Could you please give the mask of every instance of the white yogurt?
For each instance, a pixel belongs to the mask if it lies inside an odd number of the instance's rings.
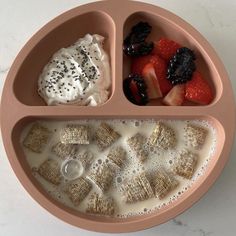
[[[215,151],[217,137],[216,136],[216,130],[206,121],[193,120],[189,121],[171,120],[165,120],[163,121],[175,130],[176,136],[178,141],[175,150],[163,151],[151,151],[147,160],[142,164],[139,163],[127,145],[126,140],[138,132],[149,138],[156,121],[152,120],[126,120],[107,120],[105,121],[121,134],[121,138],[112,146],[120,145],[127,150],[127,161],[125,166],[122,171],[119,172],[113,182],[112,188],[105,194],[113,197],[117,205],[117,211],[115,217],[129,217],[133,215],[137,215],[149,213],[159,209],[165,205],[167,205],[174,201],[191,187],[198,178],[204,174],[208,164]],[[188,121],[205,127],[209,131],[202,149],[196,150],[187,147],[191,151],[198,153],[199,157],[195,173],[191,180],[188,180],[176,175],[175,178],[179,181],[179,185],[163,199],[153,198],[143,201],[131,204],[125,203],[122,199],[122,195],[119,190],[120,186],[126,178],[131,178],[135,174],[144,171],[155,170],[160,166],[162,166],[169,170],[171,169],[170,159],[174,156],[176,152],[186,148],[186,146],[183,135],[184,128]],[[93,133],[102,121],[98,120],[80,120],[78,121],[57,121],[53,122],[45,121],[40,122],[55,133],[43,153],[40,154],[34,153],[24,148],[27,160],[31,168],[36,168],[49,157],[63,162],[50,151],[51,146],[59,141],[59,137],[60,129],[69,123],[78,124],[89,124],[92,128]],[[94,184],[92,190],[88,196],[82,202],[78,207],[73,206],[70,200],[63,190],[67,180],[59,186],[54,186],[46,181],[37,174],[35,176],[49,194],[56,199],[64,204],[81,212],[85,212],[89,196],[94,191],[100,191]],[[102,152],[99,151],[95,143],[93,141],[89,146],[80,144],[78,153],[83,153],[88,147],[95,155],[96,159],[90,169],[84,171],[82,176],[86,177],[88,173],[92,169],[97,167],[106,157],[109,151],[109,148]],[[22,140],[26,135],[30,127],[30,124],[22,133]]]
[[[48,64],[44,68],[38,80],[38,93],[45,101],[49,105],[69,104],[78,105],[96,106],[102,104],[108,100],[110,94],[111,80],[111,74],[108,54],[104,51],[103,47],[104,37],[96,34],[93,35],[87,34],[82,38],[81,38],[71,46],[61,49],[54,54]]]

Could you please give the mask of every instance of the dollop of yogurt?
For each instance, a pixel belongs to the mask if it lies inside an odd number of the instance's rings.
[[[88,34],[81,38],[72,45],[66,48],[62,48],[53,55],[49,62],[44,68],[39,77],[38,84],[38,92],[48,105],[58,105],[62,104],[86,106],[96,106],[102,104],[108,100],[110,94],[111,80],[111,74],[108,54],[103,50],[104,37],[97,34],[92,35]]]

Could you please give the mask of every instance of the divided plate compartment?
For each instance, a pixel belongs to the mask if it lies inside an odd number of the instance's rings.
[[[222,63],[208,42],[191,26],[175,15],[161,8],[147,4],[124,0],[117,1],[112,0],[88,4],[71,10],[61,15],[50,22],[35,34],[20,52],[10,70],[3,91],[1,106],[1,127],[4,144],[11,165],[22,184],[35,200],[50,212],[65,221],[76,226],[90,230],[104,232],[125,232],[142,230],[162,223],[176,216],[188,208],[206,192],[219,175],[228,159],[233,140],[235,127],[235,105],[231,86],[226,72]],[[210,122],[217,132],[217,142],[215,154],[212,158],[204,175],[197,180],[194,185],[177,200],[155,212],[150,214],[122,219],[116,218],[97,217],[81,213],[63,205],[49,196],[32,175],[19,141],[22,130],[30,122],[43,119],[50,120],[110,119],[115,118],[134,119],[203,119]],[[215,95],[213,102],[207,106],[194,106],[190,104],[186,106],[151,106],[136,106],[128,101],[123,92],[123,78],[127,75],[130,61],[123,55],[122,48],[123,39],[133,24],[141,20],[148,21],[153,27],[152,38],[157,39],[162,36],[166,36],[177,41],[183,45],[190,47],[195,51],[197,58],[197,67],[210,82]],[[54,52],[63,47],[67,47],[87,33],[97,33],[106,37],[105,48],[110,55],[112,72],[112,91],[109,99],[105,104],[95,107],[67,106],[47,106],[37,93],[37,81],[40,72]]]

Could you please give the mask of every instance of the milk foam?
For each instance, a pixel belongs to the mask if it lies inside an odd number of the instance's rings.
[[[191,188],[198,178],[204,174],[209,162],[214,155],[217,140],[216,131],[208,121],[196,120],[186,121],[188,120],[162,120],[167,124],[174,129],[178,140],[176,150],[172,150],[162,151],[153,149],[146,145],[145,147],[149,152],[149,156],[146,162],[141,164],[136,160],[135,156],[128,146],[126,140],[138,132],[149,138],[156,122],[155,120],[117,120],[107,120],[105,121],[121,134],[121,138],[112,146],[116,146],[120,145],[127,150],[127,160],[126,164],[122,170],[116,174],[111,189],[105,194],[112,196],[116,203],[118,208],[116,217],[129,217],[135,215],[140,215],[149,213],[158,210],[164,206],[170,204]],[[169,170],[170,170],[175,153],[186,147],[184,140],[183,133],[184,128],[187,122],[190,122],[204,127],[209,131],[203,147],[197,151],[188,147],[189,150],[199,154],[196,170],[191,180],[188,180],[176,175],[174,176],[179,182],[179,186],[169,193],[164,199],[160,200],[156,198],[152,198],[144,201],[131,204],[127,204],[122,200],[122,196],[119,190],[121,185],[125,179],[129,179],[136,174],[145,171],[155,170],[159,167],[162,166]],[[27,160],[30,166],[33,170],[37,169],[41,163],[47,159],[48,157],[58,159],[50,150],[52,145],[59,141],[59,133],[60,129],[70,123],[76,124],[89,124],[93,133],[102,121],[96,120],[79,120],[77,121],[39,121],[45,126],[54,131],[54,134],[46,148],[41,154],[34,153],[24,148]],[[70,200],[64,192],[65,185],[68,180],[66,178],[60,186],[54,186],[43,179],[34,171],[34,174],[37,179],[51,196],[64,204],[81,212],[85,212],[89,196],[86,197],[78,207],[73,206]],[[104,162],[109,151],[109,148],[102,152],[99,151],[96,145],[92,142],[89,146],[89,148],[95,155],[95,160],[90,168],[90,170],[100,165]],[[84,152],[88,146],[82,144],[79,148],[78,154]],[[22,136],[22,140],[26,135],[31,125],[30,125],[24,129]],[[95,191],[100,192],[100,190],[94,185],[90,194]],[[88,170],[83,173],[85,177],[89,170]]]

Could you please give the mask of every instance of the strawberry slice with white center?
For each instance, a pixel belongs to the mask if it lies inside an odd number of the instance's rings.
[[[164,96],[163,102],[165,105],[174,106],[179,106],[183,104],[185,96],[185,86],[184,84],[181,84],[174,86],[165,97]]]
[[[142,74],[144,67],[149,63],[153,64],[155,71],[156,76],[158,79],[159,85],[163,96],[167,94],[171,89],[173,86],[169,80],[168,80],[166,75],[167,73],[167,65],[166,61],[159,56],[157,55],[146,55],[148,56],[143,56],[135,58],[132,61],[132,65],[131,67],[132,73],[137,74]]]
[[[163,96],[161,91],[160,86],[158,79],[156,75],[154,65],[151,63],[149,63],[143,68],[142,75],[147,87],[147,94],[150,100],[151,99],[155,99],[159,98]]]

